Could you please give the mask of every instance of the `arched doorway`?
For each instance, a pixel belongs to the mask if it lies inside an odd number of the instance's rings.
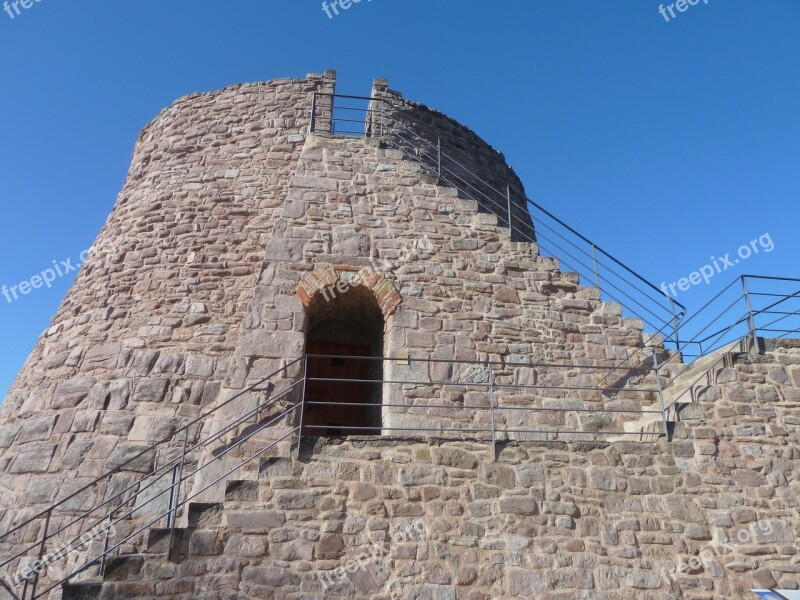
[[[303,435],[311,436],[380,435],[383,361],[375,359],[383,357],[384,317],[372,292],[364,286],[345,286],[328,287],[314,297],[308,308],[306,351],[308,355],[308,377],[306,388],[303,424]]]

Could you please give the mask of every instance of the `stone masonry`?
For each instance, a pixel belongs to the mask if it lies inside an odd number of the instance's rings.
[[[615,431],[638,432],[635,415],[582,412],[587,409],[638,410],[657,406],[650,356],[671,356],[617,305],[607,302],[535,246],[512,237],[500,211],[464,197],[376,137],[348,138],[309,131],[313,92],[333,93],[336,74],[330,73],[240,86],[180,99],[145,128],[136,145],[127,181],[95,245],[100,250],[85,267],[27,361],[0,410],[0,535],[173,433],[190,419],[235,398],[189,434],[189,444],[217,431],[264,400],[292,388],[295,401],[311,322],[324,307],[323,289],[343,282],[353,298],[368,298],[383,321],[382,357],[409,355],[417,361],[386,361],[382,379],[419,383],[381,386],[383,436],[307,441],[297,458],[290,452],[295,415],[282,419],[244,447],[284,440],[259,460],[214,484],[181,514],[177,556],[166,557],[161,523],[126,542],[106,569],[105,580],[73,585],[63,598],[401,598],[405,600],[750,598],[754,587],[800,588],[800,351],[786,345],[764,355],[736,354],[733,367],[720,368],[692,405],[681,405],[672,440],[615,436]],[[508,186],[515,216],[525,220],[524,187],[499,153],[449,116],[404,99],[377,79],[372,95],[390,100],[404,123],[419,123],[493,187]],[[74,497],[54,514],[54,525],[80,514],[175,456],[181,438],[126,466],[111,479]],[[182,492],[202,489],[241,460],[242,452],[215,461],[218,451],[242,438],[244,431],[232,431],[218,445],[189,455],[187,469],[209,464]],[[492,361],[499,403],[514,409],[497,413],[498,455],[488,452],[487,375],[478,364]],[[39,539],[42,523],[38,521],[0,541],[0,557]],[[117,529],[130,533],[166,507],[160,498]],[[340,571],[377,547],[377,558],[355,569]],[[438,431],[437,436],[402,433],[418,426]],[[470,440],[450,429],[481,428]],[[252,387],[271,374],[269,387]]]

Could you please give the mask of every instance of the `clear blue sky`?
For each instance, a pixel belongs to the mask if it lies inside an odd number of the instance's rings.
[[[133,1],[43,0],[13,19],[0,11],[0,204],[0,284],[16,285],[57,261],[76,256],[93,242],[121,190],[136,137],[143,126],[179,96],[233,84],[337,69],[341,93],[368,94],[373,77],[387,77],[392,88],[460,119],[505,153],[533,198],[659,284],[685,276],[716,256],[769,231],[776,248],[678,297],[692,309],[744,271],[797,277],[800,153],[800,4],[795,0],[703,0],[667,23],[659,14],[657,0],[506,0],[502,2],[451,0],[375,0],[357,5],[330,21],[317,0],[187,0]],[[71,276],[9,304],[0,296],[0,399],[71,285]]]

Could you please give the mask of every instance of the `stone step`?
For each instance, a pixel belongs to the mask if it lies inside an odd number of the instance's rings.
[[[226,482],[225,497],[226,504],[230,502],[241,503],[246,503],[259,501],[259,490],[260,486],[258,481],[246,480],[233,480]]]
[[[105,568],[104,581],[135,581],[140,580],[147,556],[143,554],[131,554],[133,555],[111,556],[107,558]]]
[[[222,526],[223,504],[215,502],[216,503],[189,503],[188,516],[188,527],[191,529],[213,529]]]
[[[166,556],[170,549],[170,528],[154,528],[149,530],[147,540],[145,552],[148,554],[158,554]],[[188,542],[191,531],[187,528],[175,528],[174,532],[173,547],[173,555],[185,555],[188,551]]]
[[[101,597],[102,581],[88,581],[77,583],[67,583],[62,586],[62,600],[96,600]]]
[[[261,460],[259,466],[259,478],[268,478],[291,475],[293,470],[293,464],[292,459],[281,457],[269,457]]]

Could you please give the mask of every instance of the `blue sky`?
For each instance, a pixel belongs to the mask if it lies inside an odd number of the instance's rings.
[[[13,285],[89,247],[108,216],[124,180],[135,140],[142,127],[179,96],[233,84],[337,69],[340,93],[368,94],[373,77],[388,77],[392,88],[460,119],[503,152],[524,182],[530,196],[658,284],[682,278],[717,256],[768,232],[775,245],[715,279],[680,294],[678,299],[693,309],[742,272],[796,276],[798,201],[800,186],[800,4],[794,0],[708,0],[665,22],[655,0],[581,1],[506,0],[502,2],[451,0],[375,0],[358,4],[330,20],[317,0],[182,0],[138,1],[42,0],[13,19],[0,11],[0,284]],[[0,398],[68,291],[73,277],[65,277],[10,304],[0,296]]]

